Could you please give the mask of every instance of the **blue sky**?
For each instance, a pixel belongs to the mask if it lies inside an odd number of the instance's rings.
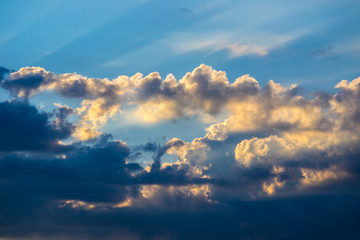
[[[136,0],[132,1],[65,0],[41,1],[0,0],[0,31],[0,239],[8,240],[83,239],[128,239],[132,240],[189,239],[360,239],[359,220],[360,180],[360,2],[356,0],[250,1],[223,0],[193,1]]]
[[[164,75],[171,73],[180,78],[187,72],[203,63],[210,65],[216,69],[226,71],[231,81],[244,74],[250,74],[264,84],[271,79],[283,83],[297,82],[303,85],[327,86],[331,88],[341,79],[354,79],[359,73],[360,52],[358,43],[360,38],[359,28],[356,23],[360,21],[358,11],[359,1],[250,1],[130,1],[41,1],[33,1],[29,2],[4,0],[0,3],[3,10],[0,19],[4,23],[0,29],[0,65],[16,70],[24,66],[40,66],[56,73],[75,72],[92,77],[111,78],[121,75],[132,75],[138,72],[146,74],[157,71]],[[241,46],[249,49],[241,50]]]

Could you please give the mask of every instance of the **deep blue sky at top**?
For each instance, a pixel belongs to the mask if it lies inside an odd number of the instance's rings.
[[[329,90],[342,79],[352,80],[360,75],[360,13],[360,2],[356,0],[328,1],[323,0],[285,1],[267,1],[263,0],[247,1],[216,0],[208,1],[186,1],[135,0],[137,1],[61,0],[46,1],[42,0],[24,1],[18,0],[0,0],[0,65],[15,70],[25,66],[40,66],[55,73],[76,72],[89,77],[113,78],[119,75],[132,75],[138,72],[145,74],[157,71],[164,77],[169,73],[173,73],[178,79],[202,63],[207,64],[218,70],[225,70],[231,82],[237,77],[249,73],[263,85],[270,79],[283,83],[297,83],[307,88]]]

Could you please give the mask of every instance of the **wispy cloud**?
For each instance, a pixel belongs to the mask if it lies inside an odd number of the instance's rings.
[[[228,51],[228,58],[236,58],[248,55],[254,55],[265,56],[274,48],[280,47],[302,35],[303,33],[297,33],[290,35],[284,35],[270,34],[266,35],[253,33],[254,34],[226,32],[190,33],[185,32],[181,33],[175,33],[164,40],[166,45],[168,45],[175,53],[180,54],[196,51],[204,52],[206,54],[213,54],[223,50]]]

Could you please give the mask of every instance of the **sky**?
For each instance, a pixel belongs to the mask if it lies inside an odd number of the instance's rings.
[[[221,0],[193,1],[136,0],[132,1],[98,0],[36,0],[30,1],[0,0],[0,31],[0,240],[89,239],[154,239],[360,239],[360,83],[360,2],[356,0],[250,1]]]

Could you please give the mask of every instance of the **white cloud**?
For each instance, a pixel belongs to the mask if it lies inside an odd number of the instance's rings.
[[[164,42],[177,54],[182,54],[194,51],[202,51],[209,54],[213,54],[217,52],[225,50],[229,52],[228,57],[231,58],[235,58],[250,55],[256,55],[263,56],[268,54],[273,49],[279,47],[295,38],[300,34],[290,35],[282,35],[270,34],[266,35],[262,34],[252,34],[252,35],[230,32],[206,32],[202,33],[180,32],[172,35],[165,39]]]

